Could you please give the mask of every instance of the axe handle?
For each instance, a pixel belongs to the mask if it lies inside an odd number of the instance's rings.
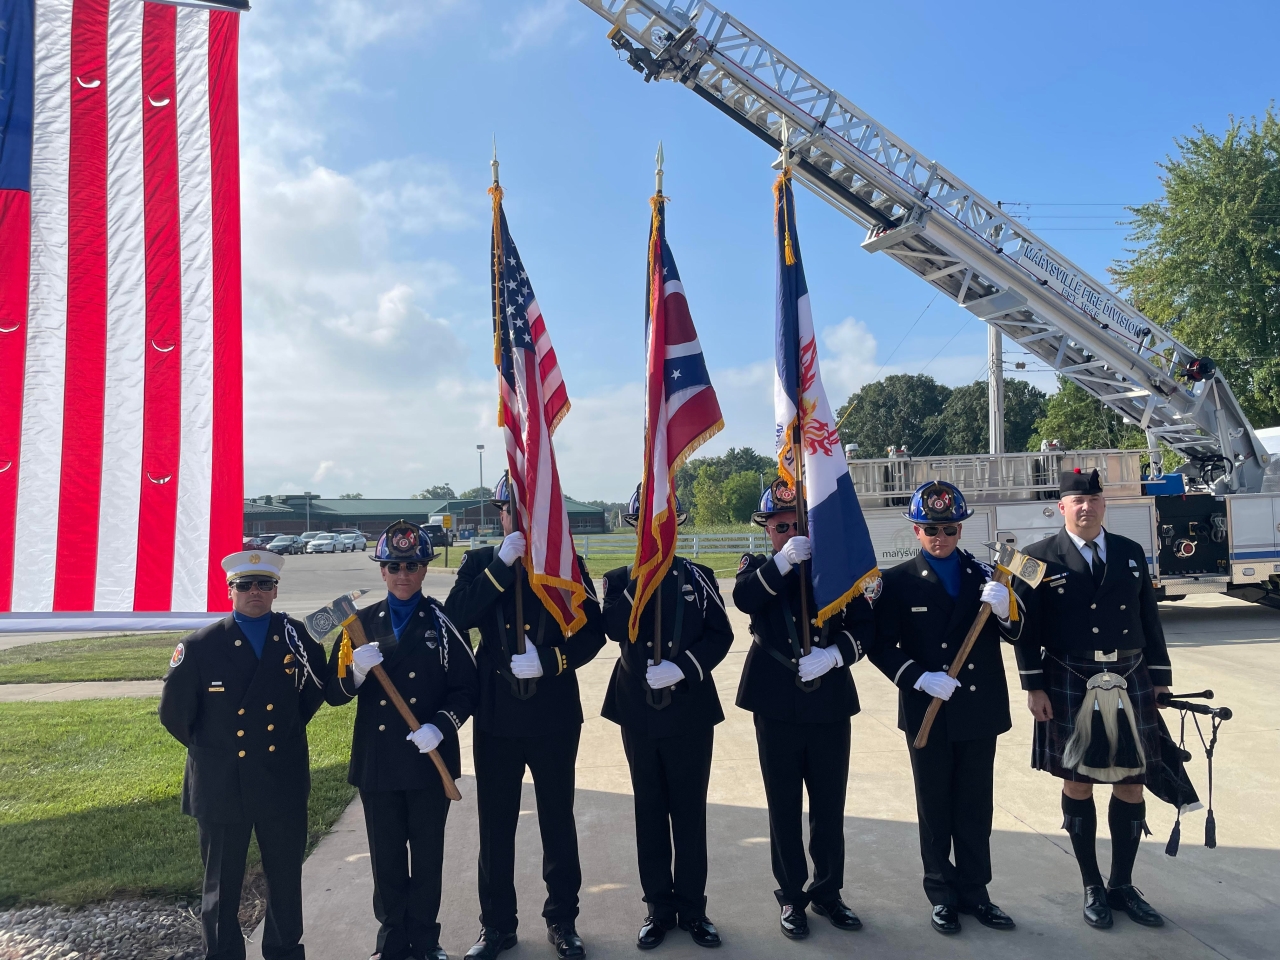
[[[387,675],[381,664],[376,664],[369,672],[377,678],[384,691],[408,726],[411,731],[415,732],[422,726]],[[452,802],[461,800],[462,796],[445,763],[438,751],[433,749],[427,753],[436,767],[441,779],[445,794]],[[347,626],[353,649],[365,645],[368,641],[359,620],[354,620]]]
[[[977,615],[967,634],[965,639],[950,668],[947,672],[953,679],[957,677],[990,615],[991,611],[990,604],[983,602]],[[934,697],[930,703],[913,744],[916,749],[923,749],[927,744],[930,731],[943,702],[940,698]],[[1009,581],[1009,574],[1002,568],[998,568],[994,580],[1007,586]]]

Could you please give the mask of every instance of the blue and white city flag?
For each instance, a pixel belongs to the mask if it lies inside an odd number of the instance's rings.
[[[874,548],[846,465],[834,419],[821,380],[813,322],[796,229],[791,169],[785,168],[774,185],[777,252],[776,354],[774,394],[778,471],[793,487],[799,482],[803,492],[812,549],[812,576],[818,625],[840,611],[851,599],[865,592],[874,601],[881,585]],[[797,450],[803,451],[797,464]]]

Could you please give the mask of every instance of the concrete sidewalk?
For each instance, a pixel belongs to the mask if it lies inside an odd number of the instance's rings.
[[[0,684],[0,703],[37,701],[43,702],[132,697],[157,697],[162,693],[163,681],[159,680],[141,681],[97,681],[62,683]]]
[[[777,956],[899,958],[939,955],[980,960],[1124,955],[1128,958],[1273,958],[1280,905],[1280,739],[1271,703],[1280,666],[1280,617],[1266,609],[1214,597],[1162,607],[1179,690],[1212,687],[1236,717],[1224,727],[1214,767],[1219,848],[1203,848],[1204,812],[1183,818],[1182,850],[1175,860],[1162,854],[1174,817],[1173,809],[1153,799],[1147,813],[1154,836],[1143,844],[1134,880],[1169,921],[1163,929],[1148,931],[1119,916],[1113,931],[1093,931],[1080,920],[1080,883],[1061,823],[1058,781],[1028,768],[1030,723],[1007,651],[1016,727],[1001,739],[997,768],[992,897],[1018,921],[1017,931],[997,934],[966,918],[961,935],[944,940],[931,930],[921,884],[913,790],[905,744],[896,726],[895,689],[866,662],[853,669],[864,711],[853,720],[853,750],[847,808],[845,898],[865,920],[865,930],[846,935],[811,915],[813,935],[794,944],[779,935],[768,849],[768,823],[750,715],[731,706],[748,640],[745,618],[731,610],[738,642],[715,673],[728,720],[718,728],[709,800],[710,873],[708,913],[721,930],[727,956],[773,960]],[[635,957],[634,934],[645,914],[636,872],[630,783],[617,727],[597,716],[615,654],[608,646],[580,675],[586,714],[578,765],[576,811],[584,878],[579,926],[591,958]],[[357,799],[304,866],[307,950],[311,960],[350,960],[371,954],[376,927],[362,813]],[[463,728],[464,799],[451,810],[447,841],[442,943],[454,958],[464,953],[477,936],[475,787],[470,775],[470,724]],[[543,898],[540,848],[531,782],[526,784],[519,836],[518,889],[522,911],[521,944],[503,957],[553,959],[539,914]],[[705,956],[683,933],[673,932],[657,953],[673,959]],[[1187,745],[1196,756],[1188,768],[1203,798],[1207,792],[1204,759],[1193,729]],[[1106,835],[1106,791],[1099,791],[1101,834]],[[1104,873],[1110,860],[1105,838],[1098,849]]]

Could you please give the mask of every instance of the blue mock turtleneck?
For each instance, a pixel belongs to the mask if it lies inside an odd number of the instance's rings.
[[[234,612],[233,617],[236,623],[249,641],[250,645],[256,655],[260,660],[264,648],[266,636],[271,617],[271,612],[256,618],[252,618],[238,612]]]
[[[940,559],[923,550],[921,551],[922,555],[938,576],[941,583],[952,598],[958,597],[960,591],[961,579],[960,552],[958,548],[945,558]]]
[[[401,600],[389,592],[387,596],[393,630],[398,641],[404,628],[417,608],[422,596],[420,592],[416,593],[407,600]]]

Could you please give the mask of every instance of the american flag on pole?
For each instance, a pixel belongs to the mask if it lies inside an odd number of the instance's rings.
[[[881,583],[876,556],[848,469],[822,382],[809,297],[796,229],[794,197],[790,167],[786,167],[775,183],[775,227],[777,238],[777,291],[775,389],[776,446],[780,475],[793,485],[801,481],[812,548],[811,570],[819,625],[844,608],[851,599],[866,591],[873,600]],[[802,453],[797,464],[795,435],[798,428]]]
[[[725,425],[693,323],[677,267],[665,236],[665,201],[660,193],[652,199],[653,211],[649,242],[646,299],[646,421],[644,470],[636,525],[638,541],[632,574],[638,585],[628,624],[630,641],[637,639],[642,611],[670,569],[676,551],[677,529],[674,475],[695,450]]]
[[[499,374],[498,425],[504,429],[509,475],[518,511],[518,528],[526,534],[527,544],[524,565],[532,588],[568,635],[587,622],[583,606],[586,590],[578,564],[552,444],[552,435],[571,405],[538,302],[510,233],[502,206],[502,189],[495,183],[493,189],[493,271],[495,342],[495,361]]]
[[[216,611],[230,608],[219,560],[240,547],[243,501],[239,175],[237,99],[238,14],[229,10],[137,0],[0,0],[0,611]]]

